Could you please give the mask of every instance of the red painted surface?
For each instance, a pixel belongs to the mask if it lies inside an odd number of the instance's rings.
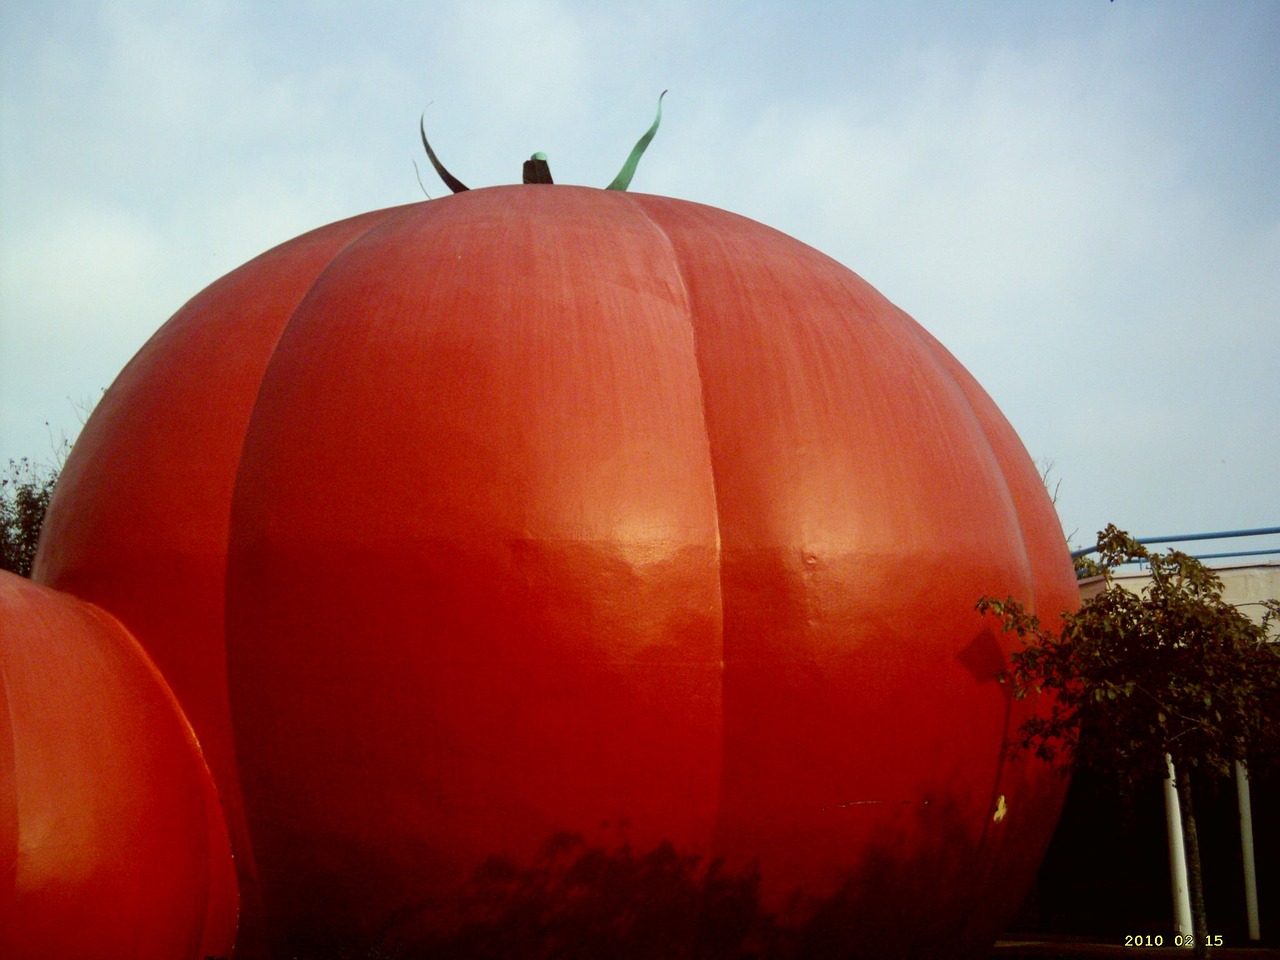
[[[229,954],[235,938],[237,902],[230,848],[213,781],[188,723],[155,667],[119,623],[95,607],[0,570],[0,862],[0,956],[36,960],[100,957],[127,960],[196,960]]]
[[[489,187],[330,225],[267,253],[194,298],[130,363],[86,427],[55,495],[36,575],[112,610],[145,645],[191,715],[222,789],[245,892],[246,957],[271,942],[279,955],[399,937],[462,955],[489,941],[532,956],[527,937],[597,937],[603,957],[620,928],[649,931],[658,957],[680,942],[770,944],[779,956],[859,949],[869,956],[982,949],[1015,910],[1055,823],[1063,782],[1039,765],[1001,762],[1000,744],[1025,707],[994,681],[1006,647],[972,609],[983,593],[1030,598],[1044,618],[1078,601],[1064,539],[1034,466],[993,404],[943,347],[852,272],[797,241],[740,217],[683,201],[573,187]]]

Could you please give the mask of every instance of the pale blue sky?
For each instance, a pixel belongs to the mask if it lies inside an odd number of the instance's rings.
[[[435,197],[444,192],[421,158],[416,126],[423,107],[434,145],[453,172],[473,187],[519,180],[522,159],[544,149],[558,182],[607,184],[669,87],[663,125],[631,189],[699,200],[767,222],[845,262],[926,326],[971,369],[1011,420],[1033,457],[1054,460],[1064,529],[1080,544],[1108,521],[1148,535],[1280,524],[1280,1],[1068,0],[945,3],[532,0],[269,2],[141,0],[0,4],[0,458],[48,455],[49,435],[77,430],[76,402],[96,397],[153,330],[204,285],[266,248],[329,220],[421,198],[412,162]]]

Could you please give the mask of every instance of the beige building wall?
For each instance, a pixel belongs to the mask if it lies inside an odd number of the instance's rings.
[[[1273,562],[1217,568],[1213,571],[1222,579],[1224,586],[1224,599],[1238,608],[1256,622],[1260,622],[1264,611],[1262,601],[1269,599],[1280,599],[1280,562]],[[1137,592],[1150,583],[1150,576],[1136,568],[1131,572],[1121,572],[1114,575],[1115,582],[1124,588]],[[1103,587],[1103,578],[1099,576],[1080,581],[1081,599],[1087,599],[1097,594]]]

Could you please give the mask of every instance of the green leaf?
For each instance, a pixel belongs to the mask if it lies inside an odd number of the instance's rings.
[[[661,120],[662,112],[662,100],[667,91],[664,90],[659,98],[656,117],[652,125],[638,141],[620,171],[614,179],[605,189],[624,191],[628,188],[635,173],[641,158],[657,131]]]
[[[469,189],[449,173],[438,159],[427,139],[425,132],[425,112],[420,119],[420,130],[421,140],[429,159],[440,178],[453,193],[465,192]]]

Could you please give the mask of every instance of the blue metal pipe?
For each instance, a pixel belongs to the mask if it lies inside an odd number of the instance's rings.
[[[1280,534],[1280,526],[1231,531],[1155,537],[1137,538],[1137,542],[1141,544],[1154,544],[1256,536],[1274,534]],[[1072,551],[1071,555],[1073,559],[1098,551],[1096,546]],[[1226,554],[1214,556],[1242,555],[1272,553],[1280,551],[1250,551],[1237,554]]]
[[[1280,549],[1266,549],[1264,550],[1242,551],[1192,555],[1194,559],[1201,560],[1238,557],[1272,555],[1280,555]]]

